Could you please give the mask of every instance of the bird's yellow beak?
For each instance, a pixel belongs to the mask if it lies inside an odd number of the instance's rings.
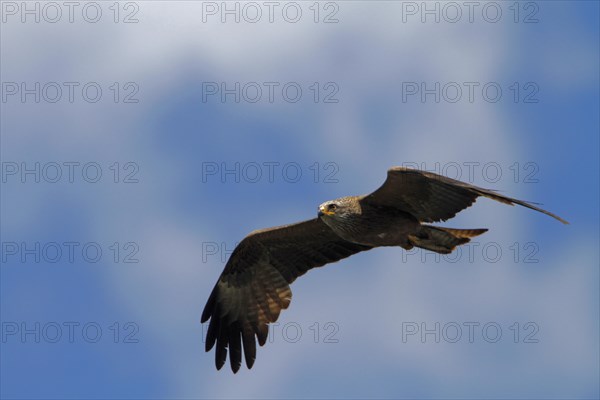
[[[330,216],[335,214],[335,212],[333,211],[327,210],[327,208],[323,206],[320,206],[319,209],[319,214],[323,215],[327,215]]]

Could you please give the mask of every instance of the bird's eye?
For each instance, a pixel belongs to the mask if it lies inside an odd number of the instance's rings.
[[[329,204],[328,206],[328,210],[330,211],[334,211],[337,207],[337,205],[335,204]]]

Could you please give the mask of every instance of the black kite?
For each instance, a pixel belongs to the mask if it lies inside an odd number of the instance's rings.
[[[201,322],[210,321],[206,339],[206,352],[216,346],[215,359],[217,370],[223,366],[229,349],[231,367],[234,373],[240,369],[243,347],[247,368],[252,367],[256,357],[256,337],[261,346],[265,344],[268,333],[268,324],[276,321],[281,311],[289,306],[292,295],[289,284],[309,270],[379,246],[399,246],[408,250],[414,246],[444,254],[452,252],[455,247],[469,242],[471,238],[484,233],[488,229],[453,229],[422,224],[447,220],[474,203],[480,195],[510,205],[517,204],[546,214],[566,224],[565,220],[530,203],[501,195],[495,192],[432,173],[400,167],[388,169],[387,179],[381,187],[369,195],[345,197],[320,204],[317,218],[298,223],[255,231],[251,233],[235,248],[209,298],[202,314]]]

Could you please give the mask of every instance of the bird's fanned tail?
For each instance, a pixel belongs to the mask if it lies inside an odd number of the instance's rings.
[[[428,225],[421,225],[417,233],[408,236],[410,243],[417,247],[443,254],[448,254],[452,252],[456,246],[468,243],[470,239],[486,232],[489,229],[457,229],[440,227],[436,227]]]

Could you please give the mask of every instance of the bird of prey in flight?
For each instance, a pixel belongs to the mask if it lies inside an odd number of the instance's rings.
[[[337,261],[363,251],[382,246],[399,246],[407,250],[417,247],[444,254],[452,253],[456,246],[469,242],[471,238],[484,233],[488,229],[454,229],[425,224],[446,220],[473,204],[480,195],[510,205],[517,204],[548,215],[566,224],[565,220],[530,203],[501,195],[495,192],[429,172],[400,167],[388,169],[386,182],[379,188],[369,195],[344,197],[320,204],[317,218],[293,224],[254,231],[244,238],[234,250],[210,295],[201,317],[202,324],[210,319],[205,345],[208,353],[216,344],[215,361],[218,370],[224,365],[229,350],[230,365],[234,373],[239,370],[242,360],[242,345],[247,367],[252,368],[256,357],[256,337],[261,347],[265,344],[268,333],[268,324],[276,321],[281,311],[289,306],[292,295],[289,285],[297,278],[313,268]]]

